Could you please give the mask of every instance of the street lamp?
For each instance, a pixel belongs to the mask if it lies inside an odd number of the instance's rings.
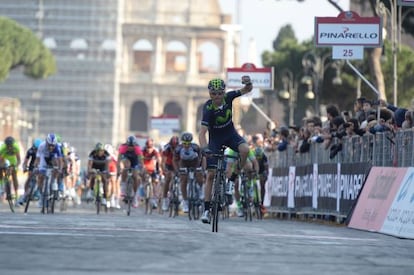
[[[331,60],[331,53],[328,53],[322,56],[319,56],[312,52],[306,52],[302,59],[302,65],[304,69],[304,75],[301,80],[301,83],[307,85],[308,89],[304,96],[308,99],[315,99],[315,105],[314,110],[316,115],[319,116],[320,114],[320,106],[319,102],[324,80],[324,75],[327,69],[331,68],[335,69],[336,76],[332,80],[332,84],[337,85],[342,85],[342,80],[340,76],[341,70],[340,71],[343,62],[339,60]]]
[[[398,34],[399,29],[397,28],[398,24],[397,13],[397,0],[388,0],[390,5],[390,9],[385,7],[384,3],[379,0],[377,0],[376,5],[377,12],[384,17],[387,13],[391,19],[390,21],[391,27],[391,42],[392,46],[393,66],[393,102],[394,106],[397,106],[398,92],[398,85],[397,64],[397,59],[398,39],[399,35]]]
[[[295,85],[293,73],[288,69],[283,69],[281,73],[281,78],[283,86],[283,90],[279,91],[279,96],[283,99],[287,99],[289,104],[289,125],[294,125],[294,111],[296,107],[297,95],[296,85]]]

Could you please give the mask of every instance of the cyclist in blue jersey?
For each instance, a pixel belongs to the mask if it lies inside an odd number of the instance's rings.
[[[214,79],[210,80],[208,87],[210,98],[204,105],[199,138],[200,147],[203,148],[207,156],[207,167],[208,171],[205,188],[205,210],[201,218],[203,223],[209,223],[210,217],[209,213],[212,187],[215,172],[214,168],[217,163],[217,158],[208,157],[208,153],[213,153],[218,154],[223,145],[227,146],[240,154],[240,167],[244,167],[249,150],[248,143],[237,133],[232,120],[232,103],[234,99],[250,92],[254,89],[249,76],[242,76],[242,84],[246,85],[242,89],[225,92],[225,82],[221,79]],[[230,179],[234,181],[237,176],[237,170],[232,175]],[[208,131],[208,144],[206,135]]]

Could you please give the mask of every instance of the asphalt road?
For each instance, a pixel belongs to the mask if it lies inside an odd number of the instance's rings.
[[[155,213],[146,216],[141,208],[135,209],[129,217],[120,210],[97,216],[91,205],[75,208],[70,208],[65,212],[59,212],[53,215],[42,215],[37,208],[30,208],[26,216],[20,208],[13,215],[6,204],[0,202],[0,274],[102,274],[298,274],[414,274],[414,241],[373,233],[351,229],[341,226],[290,220],[267,219],[260,221],[246,222],[242,219],[234,217],[219,223],[219,233],[212,233],[210,225],[203,224],[199,221],[189,221],[185,215],[173,218]]]

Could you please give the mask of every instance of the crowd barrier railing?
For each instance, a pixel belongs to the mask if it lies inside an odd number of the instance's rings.
[[[309,152],[299,154],[294,147],[290,146],[284,151],[267,152],[269,164],[269,176],[267,181],[264,204],[270,212],[303,215],[319,215],[342,220],[347,219],[356,202],[360,192],[369,173],[371,167],[412,167],[414,163],[413,149],[414,145],[414,130],[402,130],[395,133],[389,132],[383,132],[361,136],[345,137],[333,140],[329,146],[323,143],[312,143]],[[342,149],[333,155],[331,148],[334,144],[342,144]]]

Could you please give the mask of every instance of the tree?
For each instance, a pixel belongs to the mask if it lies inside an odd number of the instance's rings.
[[[4,81],[7,78],[10,71],[22,66],[24,67],[24,74],[35,79],[44,78],[55,73],[56,71],[56,65],[55,60],[52,54],[33,33],[29,29],[22,26],[10,19],[4,17],[0,17],[0,82]]]
[[[280,29],[276,38],[273,42],[273,48],[276,52],[281,46],[282,42],[288,40],[286,39],[291,39],[293,43],[297,43],[297,39],[295,36],[294,30],[290,24],[287,24]]]

